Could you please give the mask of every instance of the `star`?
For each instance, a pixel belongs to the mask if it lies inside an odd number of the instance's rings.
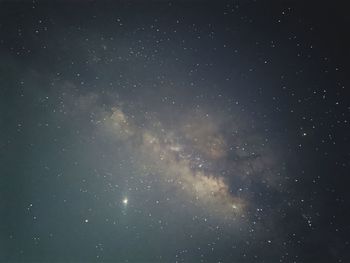
[[[128,198],[125,197],[122,201],[125,206],[128,204]]]

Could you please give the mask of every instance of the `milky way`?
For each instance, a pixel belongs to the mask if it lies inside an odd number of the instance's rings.
[[[12,3],[0,2],[0,262],[306,262],[349,262],[349,148],[349,97],[346,92],[348,85],[346,70],[348,49],[345,8],[314,3],[293,1],[243,1],[226,2],[169,1],[149,2],[109,2],[81,1],[46,3],[42,1]]]

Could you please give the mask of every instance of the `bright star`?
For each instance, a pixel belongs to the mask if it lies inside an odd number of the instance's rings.
[[[126,198],[124,198],[123,201],[122,201],[124,205],[127,205],[128,203],[128,199]]]

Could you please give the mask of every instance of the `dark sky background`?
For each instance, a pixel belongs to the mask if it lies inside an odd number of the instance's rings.
[[[85,1],[45,2],[0,1],[0,262],[7,262],[342,262],[350,262],[349,123],[350,119],[349,78],[349,18],[346,6],[339,1],[241,1],[139,1],[129,2]]]

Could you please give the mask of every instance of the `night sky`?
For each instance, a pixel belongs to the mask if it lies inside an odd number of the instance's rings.
[[[0,1],[0,262],[267,262],[350,262],[350,154],[349,29],[350,21],[346,5],[336,1],[237,1],[133,1],[112,2],[102,1],[27,1]]]

